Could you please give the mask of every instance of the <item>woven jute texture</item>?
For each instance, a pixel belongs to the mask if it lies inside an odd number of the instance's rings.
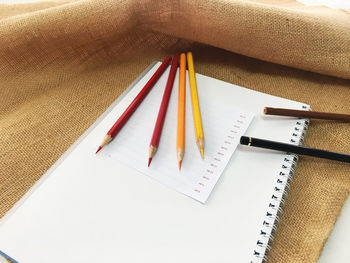
[[[350,32],[350,16],[348,11],[331,9],[324,7],[306,7],[294,1],[232,1],[216,0],[194,1],[132,1],[51,1],[21,5],[0,5],[0,218],[4,215],[69,147],[106,109],[150,63],[177,52],[193,50],[197,72],[255,90],[311,104],[312,110],[350,113]],[[350,191],[350,165],[342,163],[301,156],[267,262],[316,262],[324,244]],[[316,120],[311,122],[305,143],[309,146],[350,153],[350,141],[349,124]]]

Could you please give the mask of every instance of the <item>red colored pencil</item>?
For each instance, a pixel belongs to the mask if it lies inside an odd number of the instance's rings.
[[[101,144],[96,152],[97,153],[115,137],[124,125],[135,111],[147,95],[164,72],[170,63],[171,59],[171,56],[168,56],[162,63],[157,70],[143,88],[127,108],[107,133],[104,138]]]
[[[179,60],[179,55],[175,55],[173,58],[167,82],[161,103],[158,114],[151,141],[149,148],[149,155],[148,166],[150,165],[151,161],[157,150],[159,143],[166,114],[170,98],[177,69]]]

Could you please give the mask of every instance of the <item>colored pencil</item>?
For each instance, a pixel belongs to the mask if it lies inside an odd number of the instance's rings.
[[[161,103],[158,114],[151,141],[149,148],[149,153],[148,166],[149,166],[158,148],[160,139],[167,110],[172,90],[175,77],[178,65],[179,59],[179,55],[175,55],[173,58],[168,78],[166,85]]]
[[[180,56],[179,78],[178,109],[177,132],[177,144],[176,146],[177,156],[179,164],[179,170],[181,170],[182,161],[184,156],[185,146],[185,119],[186,113],[185,115],[186,109],[186,56],[183,52]]]
[[[118,119],[112,127],[107,133],[104,138],[97,151],[96,150],[96,154],[106,145],[113,140],[113,139],[118,133],[122,128],[144,99],[166,69],[170,63],[171,59],[171,57],[169,56],[165,58],[165,59],[154,74],[135,98],[123,113]]]
[[[301,110],[286,109],[282,108],[277,108],[265,107],[264,110],[264,114],[269,115],[289,116],[294,117],[310,118],[321,119],[331,120],[344,121],[349,122],[350,120],[350,115],[348,114],[340,114],[334,113],[320,112]]]
[[[189,77],[191,96],[192,103],[193,115],[195,130],[196,142],[197,144],[202,157],[204,160],[204,135],[202,125],[201,115],[199,101],[197,88],[196,81],[194,66],[192,53],[188,51],[187,56],[187,58]]]
[[[240,141],[241,144],[251,146],[268,149],[299,154],[322,158],[350,163],[350,155],[346,154],[311,148],[284,143],[277,142],[268,140],[253,138],[251,137],[241,136]]]

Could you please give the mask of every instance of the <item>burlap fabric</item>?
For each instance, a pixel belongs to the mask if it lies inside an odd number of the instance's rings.
[[[197,72],[252,89],[311,104],[314,110],[350,113],[350,81],[345,79],[350,78],[350,12],[320,7],[306,7],[294,1],[232,1],[216,0],[194,1],[53,1],[12,6],[0,5],[0,216],[4,215],[15,203],[150,63],[176,52],[193,50]],[[316,262],[350,189],[350,166],[346,164],[301,156],[269,258],[267,262]],[[349,153],[350,139],[349,124],[326,121],[312,121],[305,144],[312,147],[317,147]]]

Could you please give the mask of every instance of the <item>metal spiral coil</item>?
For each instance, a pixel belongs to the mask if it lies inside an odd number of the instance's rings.
[[[255,250],[253,252],[253,258],[249,263],[257,263],[266,262],[268,253],[271,249],[271,244],[273,241],[281,215],[283,211],[284,204],[286,199],[299,157],[295,154],[287,153],[281,165],[281,169],[278,175],[276,183],[266,214],[265,219],[262,224],[262,228],[260,230],[259,237],[257,241]],[[296,123],[289,142],[298,145],[302,145],[309,125],[309,120],[305,119],[298,119]],[[303,109],[308,110],[312,110],[307,106],[302,106]]]

